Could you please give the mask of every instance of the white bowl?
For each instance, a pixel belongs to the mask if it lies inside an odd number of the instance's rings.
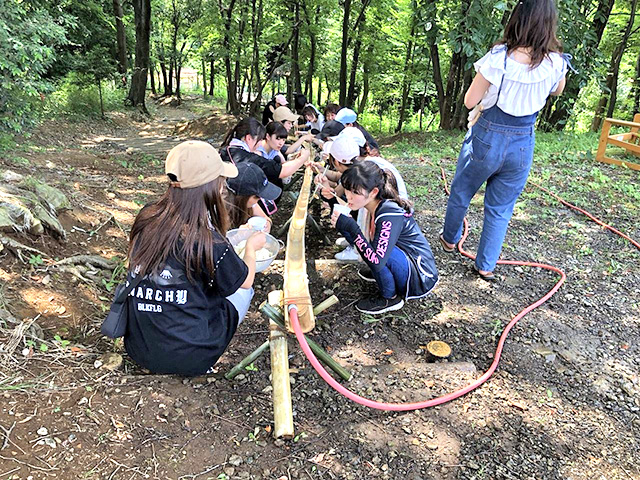
[[[266,237],[266,243],[264,247],[272,254],[268,258],[261,260],[256,260],[256,272],[261,272],[267,268],[271,264],[278,254],[281,248],[284,248],[284,243],[280,241],[268,233],[264,233]],[[246,240],[257,231],[247,228],[242,229],[234,229],[227,231],[226,237],[234,247],[238,245],[241,242]]]

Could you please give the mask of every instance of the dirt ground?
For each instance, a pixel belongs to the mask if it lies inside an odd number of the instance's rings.
[[[15,152],[0,155],[0,170],[35,176],[65,191],[74,207],[60,216],[69,238],[63,242],[47,237],[4,234],[42,252],[43,256],[6,247],[0,254],[0,307],[29,324],[33,318],[42,331],[17,332],[15,325],[0,324],[0,479],[347,479],[640,479],[640,283],[639,252],[624,241],[529,187],[520,200],[505,244],[504,258],[545,261],[565,270],[569,280],[551,300],[524,318],[509,335],[498,370],[485,385],[455,401],[435,408],[405,413],[380,412],[354,404],[328,387],[307,362],[293,337],[288,341],[296,437],[290,440],[274,440],[269,355],[263,355],[231,382],[222,375],[268,338],[268,323],[256,308],[270,290],[282,287],[282,261],[257,277],[254,306],[212,376],[187,379],[146,374],[127,357],[122,346],[98,333],[121,269],[87,271],[79,277],[56,261],[85,253],[123,262],[127,244],[126,235],[138,210],[164,190],[163,159],[170,146],[185,138],[219,139],[233,120],[193,99],[178,107],[154,107],[152,121],[125,113],[111,115],[107,121],[48,121]],[[394,158],[410,189],[419,223],[434,248],[441,279],[433,294],[381,319],[359,314],[352,304],[372,287],[358,280],[355,265],[337,265],[329,261],[338,248],[321,244],[317,235],[308,235],[307,261],[314,304],[335,293],[341,302],[318,316],[313,338],[354,375],[346,387],[372,399],[399,402],[426,400],[461,388],[490,367],[499,335],[513,315],[548,291],[558,277],[536,268],[498,267],[502,280],[492,285],[476,278],[469,261],[440,251],[436,242],[446,204],[438,167],[442,163],[451,179],[455,164],[454,158]],[[638,216],[625,214],[623,196],[613,204],[591,203],[591,210],[638,240]],[[425,344],[434,339],[446,341],[454,350],[447,362],[432,363],[425,355]],[[476,246],[483,213],[479,196],[471,207],[469,248]],[[637,173],[602,165],[617,182],[637,182]],[[276,216],[276,225],[287,220],[292,204],[285,202]],[[123,366],[109,370],[110,352],[124,356]],[[558,172],[549,183],[562,189],[564,177]],[[336,238],[325,217],[321,221],[332,241]],[[12,339],[18,342],[10,353],[6,350]],[[311,208],[319,218],[320,205]]]

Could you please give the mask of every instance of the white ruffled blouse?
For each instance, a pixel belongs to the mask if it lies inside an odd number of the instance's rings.
[[[520,63],[508,55],[505,68],[506,46],[498,46],[493,48],[483,57],[473,64],[477,73],[481,73],[485,79],[491,83],[481,102],[484,111],[495,105],[501,81],[502,85],[497,103],[498,107],[507,114],[519,117],[530,115],[539,111],[543,108],[550,93],[556,90],[560,82],[567,72],[567,62],[562,54],[552,52],[536,67],[532,69],[529,64]]]

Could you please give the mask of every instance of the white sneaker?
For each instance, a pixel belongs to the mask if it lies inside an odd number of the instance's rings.
[[[335,241],[335,245],[342,248],[346,248],[350,245],[344,237],[340,237]]]
[[[360,255],[359,255],[354,246],[348,246],[344,251],[335,254],[334,258],[339,261],[344,262],[357,262],[361,261]]]

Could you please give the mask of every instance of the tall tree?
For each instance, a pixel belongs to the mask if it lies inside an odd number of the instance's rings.
[[[605,110],[607,117],[612,117],[617,98],[617,89],[620,65],[624,53],[627,47],[628,41],[631,35],[635,19],[636,9],[638,0],[632,0],[630,8],[629,19],[626,24],[625,28],[619,41],[613,50],[608,71],[604,90],[598,103],[592,123],[591,130],[595,132],[599,131]]]
[[[124,12],[120,0],[113,0],[113,6],[116,28],[117,50],[118,68],[118,72],[122,74],[126,73],[127,69],[127,58],[126,37],[126,33],[123,20]]]
[[[635,75],[634,84],[632,89],[634,97],[633,104],[633,113],[640,113],[640,50],[637,55],[635,67]]]
[[[146,88],[149,65],[149,47],[150,33],[151,7],[150,0],[132,0],[134,8],[134,13],[136,32],[135,67],[127,100],[133,106],[140,106],[143,112],[148,113],[145,103]]]
[[[291,43],[291,71],[292,87],[295,92],[300,93],[302,92],[300,69],[300,60],[299,56],[300,40],[300,2],[305,0],[295,0],[292,6],[293,14],[293,21],[292,25],[293,39]]]
[[[232,70],[231,57],[231,41],[233,18],[233,11],[236,4],[236,0],[231,0],[226,3],[222,0],[218,0],[218,7],[223,19],[223,39],[222,43],[227,87],[227,110],[237,114],[240,110],[240,104],[237,95],[237,83]]]
[[[561,9],[561,26],[566,50],[573,54],[576,64],[580,66],[579,74],[569,76],[562,96],[551,101],[543,111],[541,126],[543,130],[559,130],[565,127],[582,89],[587,83],[591,77],[595,63],[599,56],[599,46],[613,8],[615,0],[598,0],[595,10],[590,15],[592,0],[575,0],[566,5],[570,8]]]
[[[351,0],[343,0],[343,6],[342,37],[340,59],[339,84],[339,104],[344,105],[346,100],[347,90],[347,62],[349,38],[351,5]]]
[[[414,38],[418,15],[418,8],[416,0],[412,0],[411,7],[410,31],[407,43],[404,64],[402,85],[401,100],[401,104],[398,123],[395,131],[397,133],[401,131],[404,122],[409,92],[411,85],[413,65],[412,61],[414,49]]]

